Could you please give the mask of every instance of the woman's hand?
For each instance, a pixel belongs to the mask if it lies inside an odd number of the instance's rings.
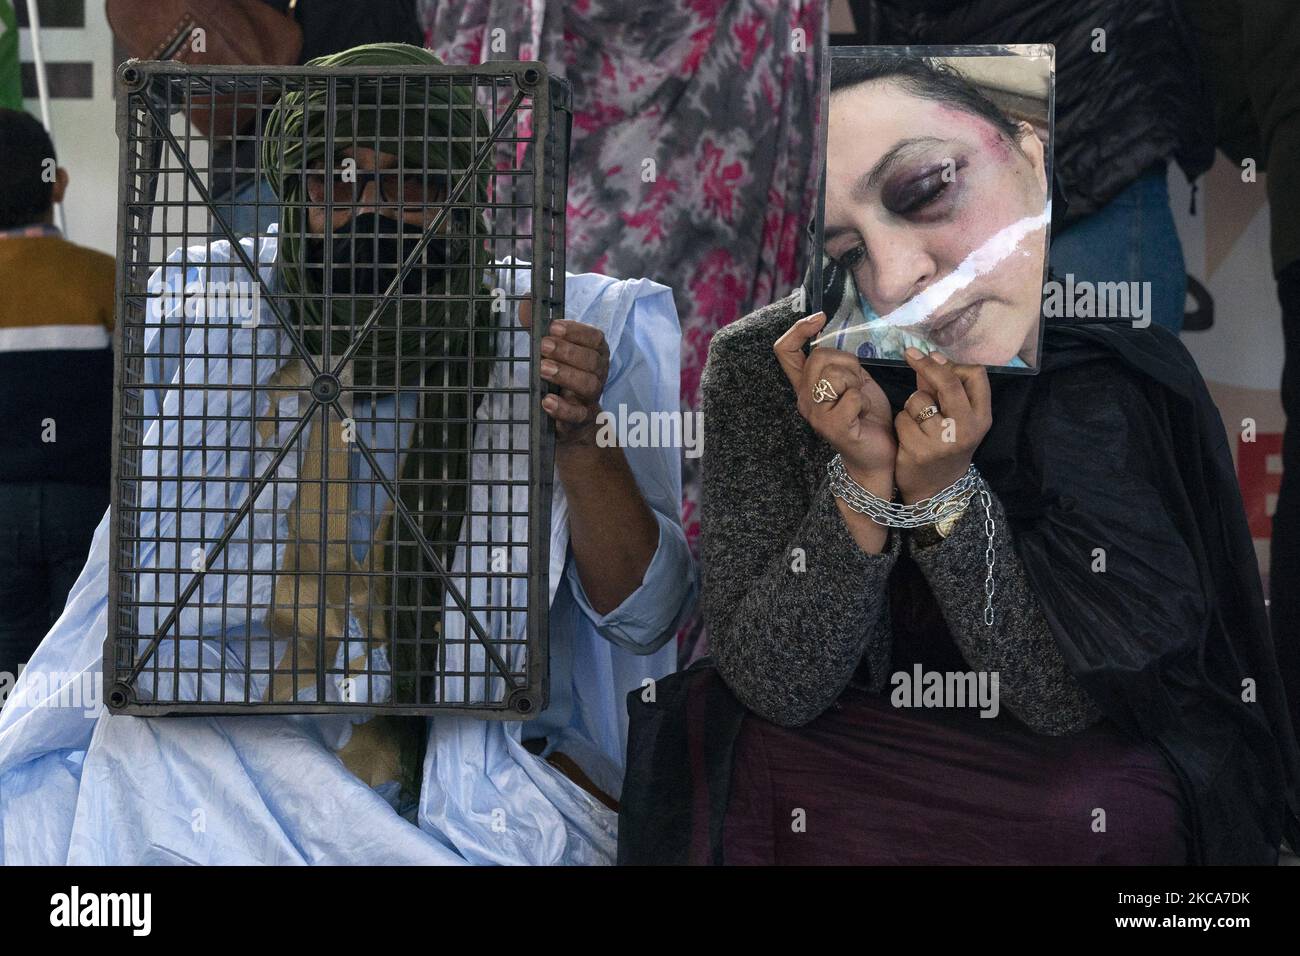
[[[976,450],[991,426],[991,398],[987,370],[981,365],[963,365],[952,363],[938,351],[925,355],[913,347],[906,350],[907,362],[917,374],[917,390],[909,398],[894,422],[898,440],[895,480],[903,501],[910,504],[931,497],[957,481],[966,471]],[[931,406],[939,410],[918,421]]]
[[[897,445],[890,406],[881,388],[864,370],[856,356],[841,350],[817,348],[805,357],[802,346],[819,332],[826,322],[825,314],[817,313],[795,323],[774,345],[775,354],[795,391],[799,411],[817,433],[841,455],[845,468],[858,483],[888,498],[893,488]],[[822,379],[829,383],[837,397],[817,402],[813,391]]]
[[[567,320],[554,320],[539,345],[541,354],[540,373],[542,378],[560,388],[560,392],[546,395],[542,401],[542,408],[556,421],[556,438],[559,445],[594,444],[600,407],[599,402],[609,372],[610,360],[608,345],[602,332],[595,327]],[[520,306],[520,322],[526,328],[531,329],[531,303],[525,299]]]

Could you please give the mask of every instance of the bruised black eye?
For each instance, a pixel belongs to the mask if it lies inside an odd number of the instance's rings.
[[[966,166],[963,160],[954,166],[949,160],[944,163],[913,177],[901,176],[887,182],[881,191],[881,204],[892,214],[907,216],[922,212],[940,201],[955,183],[955,174]]]

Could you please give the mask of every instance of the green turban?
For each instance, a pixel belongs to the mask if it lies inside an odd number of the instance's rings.
[[[325,81],[309,81],[306,90],[286,94],[268,116],[262,142],[262,169],[282,205],[279,227],[280,262],[285,290],[296,298],[305,343],[311,352],[320,354],[322,342],[321,300],[314,273],[305,269],[307,173],[338,170],[345,147],[362,147],[399,157],[408,173],[423,170],[447,177],[451,188],[472,168],[474,152],[487,142],[491,133],[468,84],[447,82],[443,76],[427,83],[418,76],[371,78],[341,77],[335,80],[335,109],[331,118]],[[429,303],[409,302],[402,307],[400,343],[396,332],[399,309],[391,302],[379,317],[378,328],[356,352],[353,370],[355,383],[390,385],[396,380],[415,382],[430,345],[447,345],[446,355],[463,354],[463,336],[471,326],[467,293],[482,285],[482,271],[491,263],[484,242],[488,232],[480,211],[486,199],[489,173],[477,171],[457,199],[458,214],[446,216],[440,232],[449,238],[449,261],[443,288],[429,290],[439,301]],[[439,58],[428,50],[402,44],[382,43],[366,45],[309,61],[307,66],[332,67],[377,66],[441,66]],[[354,333],[366,320],[377,300],[339,296],[331,305],[330,353],[335,358],[352,344]],[[419,331],[422,325],[459,333],[429,341],[435,336]],[[334,156],[327,156],[327,122],[332,118]],[[396,362],[399,344],[404,359],[398,376]]]
[[[491,261],[485,243],[488,232],[480,210],[488,192],[488,172],[472,169],[475,153],[487,143],[491,132],[469,85],[452,83],[430,70],[431,81],[419,75],[372,77],[341,76],[334,80],[334,111],[329,111],[327,81],[309,77],[304,89],[284,94],[267,117],[262,146],[262,169],[281,203],[278,268],[296,327],[308,351],[319,356],[327,333],[331,366],[349,348],[378,300],[338,296],[326,309],[314,270],[305,269],[307,174],[338,170],[345,147],[361,147],[399,156],[407,174],[423,171],[443,177],[451,190],[467,175],[473,177],[456,202],[461,214],[446,216],[437,241],[446,240],[450,259],[427,298],[388,302],[350,361],[353,393],[378,398],[402,388],[420,387],[418,417],[400,474],[399,498],[416,518],[423,537],[449,568],[465,507],[471,427],[476,404],[487,379],[494,338],[484,274]],[[393,660],[399,672],[393,693],[400,704],[431,704],[443,599],[443,585],[410,528],[395,511],[383,561],[392,583],[390,627]],[[369,44],[309,61],[308,67],[441,66],[434,53],[406,44]],[[327,135],[332,122],[333,156],[327,155]]]

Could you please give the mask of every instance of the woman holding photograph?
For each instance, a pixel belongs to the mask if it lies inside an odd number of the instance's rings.
[[[1297,756],[1270,644],[1254,555],[1221,423],[1191,358],[1171,334],[1121,323],[1054,320],[1044,330],[1040,375],[995,377],[942,351],[907,353],[907,367],[863,368],[855,354],[806,346],[824,332],[824,315],[802,316],[792,295],[716,333],[704,380],[703,606],[714,659],[658,683],[653,701],[635,695],[619,843],[623,862],[999,864],[1275,863],[1284,829],[1294,847]],[[938,254],[1008,211],[1003,186],[1022,184],[1027,210],[1041,184],[1033,143],[901,56],[865,65],[872,77],[831,99],[832,137],[842,109],[890,99],[916,128],[859,140],[878,176],[862,190],[866,212],[856,227],[869,287],[902,307],[959,259]],[[910,163],[916,134],[962,139],[968,181],[936,207],[889,199],[912,181],[885,161]],[[1030,336],[1014,269],[977,290],[989,306],[969,326],[985,362],[1020,353]],[[934,108],[964,113],[962,121],[922,129]]]

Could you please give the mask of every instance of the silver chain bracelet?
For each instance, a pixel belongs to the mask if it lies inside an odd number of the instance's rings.
[[[992,499],[984,480],[973,464],[956,482],[934,495],[910,505],[882,498],[858,484],[847,472],[838,453],[827,466],[831,493],[854,511],[865,515],[881,526],[904,529],[913,529],[936,523],[955,511],[963,510],[974,496],[978,495],[985,510],[985,533],[987,538],[984,621],[988,627],[994,623],[993,599],[995,590],[994,570],[996,557],[994,545],[996,526],[992,513]]]
[[[995,588],[994,567],[996,558],[994,546],[996,527],[992,514],[992,501],[986,485],[981,477],[978,493],[986,511],[985,526],[985,532],[987,539],[987,544],[985,557],[987,572],[984,587],[986,598],[984,613],[985,625],[991,627],[994,622],[993,600]]]

